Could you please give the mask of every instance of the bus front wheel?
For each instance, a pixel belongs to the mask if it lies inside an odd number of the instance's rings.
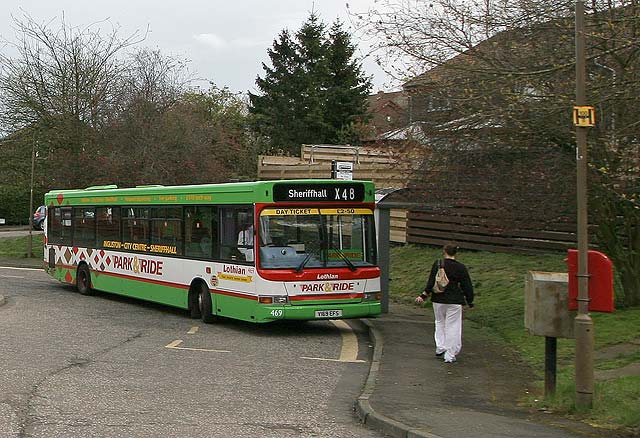
[[[201,300],[200,293],[200,289],[203,287],[197,283],[192,285],[188,294],[188,309],[190,317],[194,319],[201,319],[201,306],[200,302]]]
[[[83,264],[78,267],[76,275],[76,286],[79,293],[83,295],[93,295],[93,291],[91,287],[91,281],[90,270],[86,264]]]
[[[201,315],[202,321],[205,323],[212,323],[215,321],[215,317],[212,313],[212,303],[211,294],[208,287],[201,283],[198,287],[198,305]]]

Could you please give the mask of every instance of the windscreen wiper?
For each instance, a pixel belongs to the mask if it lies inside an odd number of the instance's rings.
[[[334,246],[332,242],[329,239],[329,248],[335,251],[340,257],[348,266],[351,271],[354,272],[358,269],[356,267],[341,250]]]
[[[312,255],[311,253],[308,253],[302,261],[295,270],[298,273],[303,272],[301,271],[305,268],[304,267],[310,259]]]

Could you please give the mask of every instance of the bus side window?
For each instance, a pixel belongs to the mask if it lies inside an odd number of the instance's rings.
[[[149,210],[145,207],[131,207],[123,210],[122,221],[123,242],[140,243],[148,243],[149,239]]]
[[[50,209],[49,213],[48,234],[48,239],[53,243],[64,245],[72,245],[72,209],[69,207],[55,207]]]
[[[207,206],[187,206],[185,209],[185,255],[196,258],[211,258],[217,245],[217,219],[215,216],[216,208]]]
[[[153,207],[151,210],[151,223],[150,243],[153,245],[152,252],[157,252],[180,255],[182,254],[183,239],[182,236],[182,207]],[[155,246],[162,247],[158,250],[154,250]]]
[[[96,210],[96,236],[98,247],[104,246],[104,242],[121,242],[120,223],[120,207],[98,207]]]
[[[254,249],[253,210],[252,206],[244,206],[242,207],[229,207],[221,208],[221,222],[220,226],[221,234],[221,246],[220,259],[235,262],[254,262]]]
[[[74,239],[74,245],[84,247],[91,248],[95,247],[95,208],[91,207],[73,207]]]

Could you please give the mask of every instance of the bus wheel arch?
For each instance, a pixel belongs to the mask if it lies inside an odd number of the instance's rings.
[[[78,266],[76,273],[76,287],[79,293],[83,295],[92,295],[95,293],[91,286],[91,273],[88,264],[85,262],[81,262]]]

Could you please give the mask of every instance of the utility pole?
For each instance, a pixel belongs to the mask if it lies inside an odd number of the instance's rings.
[[[575,363],[575,374],[576,408],[590,409],[593,403],[594,383],[593,355],[594,349],[594,325],[589,313],[588,266],[588,220],[587,197],[587,133],[588,127],[576,122],[577,203],[578,268],[578,311],[574,324],[576,342]],[[576,79],[576,107],[585,109],[586,101],[585,31],[584,5],[582,0],[577,0],[575,6]]]
[[[34,175],[35,167],[36,145],[35,133],[32,142],[31,167],[30,190],[29,217],[29,230],[28,253],[28,257],[33,259],[33,207]]]

